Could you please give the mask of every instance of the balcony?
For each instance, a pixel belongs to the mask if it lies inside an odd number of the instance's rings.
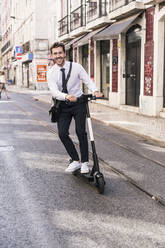
[[[84,5],[82,5],[76,9],[75,10],[71,12],[70,19],[70,31],[72,36],[80,35],[87,32],[86,29],[86,6]]]
[[[90,29],[94,29],[103,26],[107,23],[109,23],[108,16],[107,17],[108,8],[108,4],[106,0],[89,0],[87,3],[87,18],[86,16],[87,24],[87,28]]]
[[[165,2],[165,0],[144,0],[144,4],[148,5],[152,4],[154,4],[152,5],[161,3]]]
[[[12,41],[8,40],[5,45],[1,48],[1,51],[2,55],[3,55],[11,49],[11,42]]]
[[[134,0],[110,0],[109,3],[110,12],[111,11],[113,11],[117,9],[127,5],[131,2],[136,1]]]
[[[99,17],[105,16],[107,15],[106,2],[107,1],[101,1],[100,5],[98,2],[99,1],[92,2],[94,1],[91,1],[87,2],[87,23],[88,23],[96,19],[97,18],[101,18]]]
[[[127,0],[109,0],[109,19],[119,19],[130,16],[130,15],[138,13],[141,10],[145,9],[144,2],[145,1]]]
[[[69,16],[67,15],[58,22],[59,23],[59,27],[58,31],[59,35],[59,38],[63,40],[67,40],[68,35],[69,36],[68,32],[69,34],[69,23],[68,25],[69,21]]]

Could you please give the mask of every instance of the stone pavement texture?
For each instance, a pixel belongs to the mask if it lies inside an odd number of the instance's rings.
[[[97,101],[90,103],[90,107],[91,117],[96,120],[100,121],[106,125],[110,125],[118,128],[123,129],[136,134],[137,135],[143,136],[144,138],[148,138],[153,140],[156,141],[162,145],[165,145],[165,118],[151,117],[144,116],[136,113],[134,112],[129,112],[125,110],[121,110],[110,107],[106,104],[101,100],[97,100]],[[51,103],[51,96],[49,90],[32,90],[25,88],[21,88],[17,86],[13,85],[15,86],[10,86],[8,87],[9,91],[14,91],[27,94],[28,93],[32,94],[34,99],[40,101],[46,102],[47,103]],[[100,104],[102,102],[101,101],[104,103]]]

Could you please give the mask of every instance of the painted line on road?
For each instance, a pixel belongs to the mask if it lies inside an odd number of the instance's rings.
[[[12,146],[0,146],[0,152],[13,151],[14,151],[14,147]]]

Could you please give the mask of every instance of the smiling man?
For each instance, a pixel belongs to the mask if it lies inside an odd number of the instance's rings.
[[[68,167],[65,171],[68,172],[72,172],[80,168],[81,168],[81,173],[89,173],[88,162],[88,145],[86,129],[86,104],[80,101],[77,101],[83,94],[81,87],[81,81],[91,90],[96,97],[100,97],[103,95],[98,90],[94,82],[90,78],[82,66],[78,63],[72,62],[72,67],[70,67],[71,62],[65,60],[66,55],[65,51],[65,47],[63,43],[56,42],[52,46],[50,50],[55,63],[55,65],[49,70],[48,75],[48,85],[52,95],[52,97],[58,99],[56,100],[61,100],[60,109],[61,107],[61,112],[60,117],[57,123],[58,131],[59,136],[67,151],[72,161]],[[75,122],[75,128],[77,136],[79,141],[81,157],[81,161],[77,151],[69,135],[69,129],[72,118],[74,118]],[[67,85],[65,84],[68,74],[71,69],[70,77],[67,82]]]

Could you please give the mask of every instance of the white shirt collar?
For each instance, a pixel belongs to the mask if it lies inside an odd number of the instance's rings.
[[[64,67],[61,67],[56,64],[56,69],[57,67],[60,71],[62,68],[67,69],[68,69],[68,63],[70,62],[66,61],[65,62],[63,66]]]

